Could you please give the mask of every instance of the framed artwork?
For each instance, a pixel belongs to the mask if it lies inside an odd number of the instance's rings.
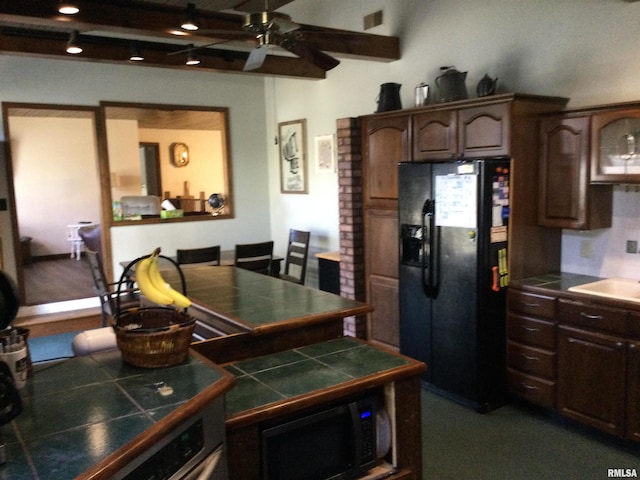
[[[280,154],[281,193],[300,194],[307,194],[307,173],[306,150],[306,120],[304,119],[278,123],[278,135]]]
[[[334,135],[323,135],[315,137],[316,168],[317,173],[335,173],[335,139]]]

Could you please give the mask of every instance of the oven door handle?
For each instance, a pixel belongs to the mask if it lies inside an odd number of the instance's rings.
[[[213,473],[218,465],[223,452],[223,445],[221,445],[205,458],[202,461],[199,465],[185,476],[182,480],[210,480]]]

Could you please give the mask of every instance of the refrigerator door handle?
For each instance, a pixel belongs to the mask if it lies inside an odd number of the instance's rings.
[[[435,261],[435,245],[436,241],[435,222],[435,201],[430,199],[426,199],[423,205],[422,212],[422,229],[423,233],[422,240],[422,285],[425,295],[430,298],[434,298],[437,294],[437,289],[434,278],[434,273],[436,268]],[[427,229],[426,221],[426,217],[429,220]]]

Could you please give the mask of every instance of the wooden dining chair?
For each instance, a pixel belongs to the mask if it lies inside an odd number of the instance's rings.
[[[220,265],[220,245],[215,246],[189,249],[177,249],[177,261],[178,265],[187,264],[206,263],[212,265]]]
[[[273,241],[248,244],[235,244],[234,266],[249,270],[268,275],[270,274],[273,255]]]
[[[116,299],[118,283],[109,283],[106,278],[100,256],[97,251],[87,250],[86,252],[94,282],[94,286],[101,305],[102,323],[103,327],[108,326],[110,318],[114,320],[117,314],[117,301]],[[138,290],[130,288],[120,288],[120,309],[125,310],[139,305],[138,294]]]
[[[285,262],[285,268],[284,273],[281,278],[291,282],[303,285],[305,280],[306,270],[308,255],[310,232],[290,229],[287,252]]]

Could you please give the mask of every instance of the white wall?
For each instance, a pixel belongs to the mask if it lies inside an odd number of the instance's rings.
[[[384,24],[368,32],[400,36],[402,59],[391,63],[377,63],[343,59],[341,65],[329,72],[326,80],[315,82],[285,79],[275,80],[275,87],[266,82],[266,92],[275,96],[275,103],[267,106],[268,133],[272,136],[277,122],[306,117],[309,138],[335,131],[335,119],[373,113],[381,83],[400,82],[403,107],[412,107],[414,87],[424,81],[433,87],[441,65],[453,65],[462,71],[468,71],[467,88],[470,96],[475,96],[475,87],[484,74],[499,78],[499,91],[569,97],[571,107],[640,100],[640,82],[636,52],[640,51],[640,4],[616,0],[460,0],[453,2],[445,0],[297,0],[282,8],[298,22],[362,31],[362,17],[379,9],[384,10]],[[640,193],[619,187],[614,196],[613,228],[590,233],[563,232],[563,270],[596,275],[640,277],[640,255],[624,254],[625,239],[640,240]],[[272,227],[276,242],[290,224],[308,226],[316,236],[315,241],[330,250],[338,248],[337,178],[311,177],[309,198],[278,194],[277,148],[269,148]],[[579,244],[582,237],[593,238],[592,258],[579,257]]]
[[[101,207],[99,198],[96,194],[99,190],[98,165],[95,136],[96,132],[93,119],[63,118],[58,119],[26,117],[11,117],[10,124],[15,196],[18,214],[20,236],[32,237],[31,247],[33,256],[53,255],[69,252],[70,248],[67,238],[67,225],[76,224],[81,221],[99,223]]]
[[[78,105],[98,105],[100,101],[121,101],[229,107],[231,138],[230,151],[232,166],[235,219],[178,223],[162,225],[116,227],[112,229],[114,272],[121,272],[118,262],[147,253],[159,245],[166,254],[173,254],[178,246],[186,248],[220,243],[224,249],[232,248],[234,244],[251,240],[261,241],[270,238],[270,225],[268,187],[268,167],[265,157],[265,119],[263,79],[258,76],[220,74],[192,71],[157,69],[141,66],[119,66],[73,61],[0,56],[0,75],[2,79],[0,102],[27,102]],[[11,273],[15,272],[10,245],[10,222],[8,212],[0,212],[6,269]],[[0,191],[6,199],[6,171],[4,167],[0,173]]]

